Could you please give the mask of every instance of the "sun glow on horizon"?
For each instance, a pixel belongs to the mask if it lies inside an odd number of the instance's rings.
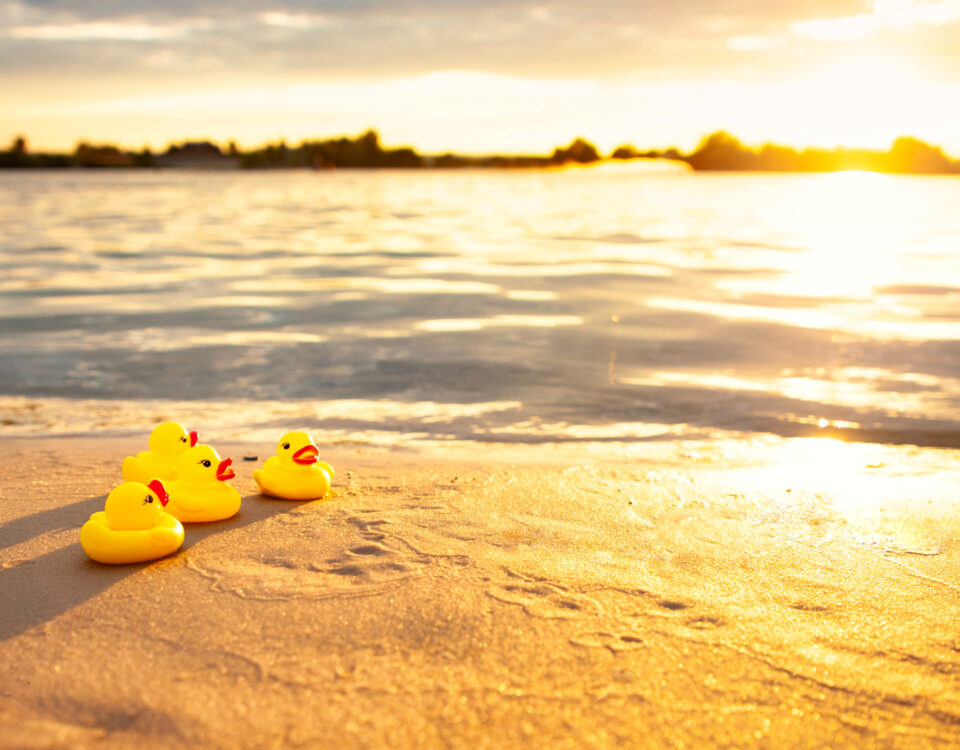
[[[933,116],[925,102],[936,101],[930,96],[929,85],[901,62],[882,56],[849,57],[821,69],[785,87],[797,101],[804,102],[806,106],[794,112],[795,117],[791,129],[796,131],[795,143],[805,139],[812,145],[884,148],[900,135],[907,135],[913,123]]]
[[[373,81],[345,82],[306,81],[205,91],[176,90],[119,97],[21,104],[16,133],[23,132],[35,148],[70,149],[80,140],[158,149],[174,142],[201,136],[222,143],[232,140],[247,148],[284,139],[291,143],[377,129],[387,143],[411,146],[424,153],[544,153],[579,136],[596,144],[604,154],[627,142],[643,149],[675,146],[689,152],[707,132],[723,129],[752,145],[770,142],[791,146],[888,148],[895,138],[910,134],[960,156],[960,140],[950,124],[960,120],[960,85],[929,82],[895,57],[853,56],[781,82],[549,79],[455,70]]]
[[[753,87],[740,86],[742,97],[736,97],[744,107],[741,116],[726,129],[745,142],[756,145],[769,142],[796,147],[887,149],[900,136],[916,137],[955,155],[960,155],[960,143],[954,133],[953,123],[960,121],[960,84],[933,80],[923,75],[908,61],[892,55],[847,55],[786,80],[760,84]]]

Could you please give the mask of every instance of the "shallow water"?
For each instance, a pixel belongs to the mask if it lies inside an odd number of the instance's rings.
[[[245,402],[260,418],[337,429],[344,435],[535,442],[625,442],[736,431],[797,435],[834,435],[861,441],[960,447],[960,179],[872,175],[717,175],[573,170],[496,172],[8,172],[0,174],[0,332],[0,431],[53,424],[51,415],[75,411],[120,428],[124,412],[145,401],[178,415],[210,405]]]

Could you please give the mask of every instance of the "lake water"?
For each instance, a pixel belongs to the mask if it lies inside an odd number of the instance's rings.
[[[348,440],[387,442],[410,439],[502,441],[522,443],[633,442],[736,431],[782,435],[834,435],[857,441],[960,447],[960,179],[869,175],[712,175],[625,169],[551,171],[131,172],[5,172],[0,182],[0,434],[81,431],[91,425],[122,429],[129,414],[251,423],[260,428],[296,423]]]

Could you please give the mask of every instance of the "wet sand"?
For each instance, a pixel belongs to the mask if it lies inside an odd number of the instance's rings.
[[[223,455],[233,455],[244,500],[240,515],[226,522],[187,527],[185,545],[174,557],[148,564],[110,567],[91,562],[79,547],[79,528],[119,479],[119,462],[140,440],[4,439],[0,441],[0,742],[4,748],[354,747],[946,747],[960,744],[960,638],[958,634],[960,505],[957,463],[949,452],[771,439],[750,442],[646,445],[613,459],[594,449],[463,446],[433,451],[335,445],[320,456],[337,467],[336,498],[308,503],[267,500],[256,494],[246,453],[265,458],[263,444],[213,442]]]

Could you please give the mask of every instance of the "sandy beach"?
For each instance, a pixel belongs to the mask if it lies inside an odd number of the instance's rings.
[[[133,441],[116,439],[2,439],[0,490],[0,732],[3,748],[250,747],[949,747],[960,743],[960,638],[957,634],[958,472],[947,451],[767,439],[747,442],[649,445],[626,459],[604,459],[599,451],[489,447],[435,451],[333,446],[321,456],[337,467],[336,496],[321,502],[270,501],[256,494],[247,454],[265,458],[263,444],[216,444],[222,455],[234,456],[244,506],[233,520],[187,528],[185,546],[171,558],[140,565],[106,567],[88,560],[79,545],[79,528],[119,479],[119,464]],[[814,469],[832,455],[829,478]]]

